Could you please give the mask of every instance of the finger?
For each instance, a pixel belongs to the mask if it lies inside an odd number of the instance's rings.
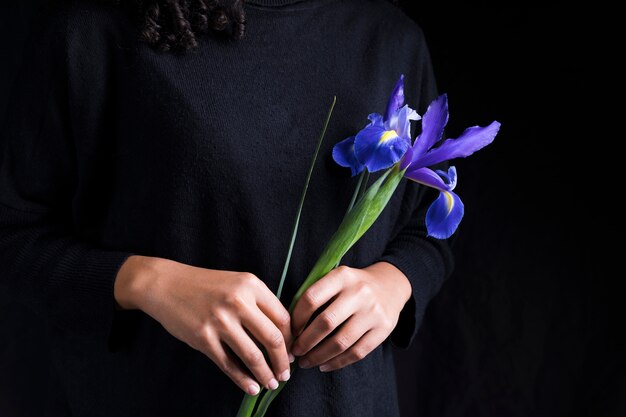
[[[343,266],[334,269],[306,290],[295,306],[292,316],[292,329],[296,337],[301,333],[315,311],[326,303],[343,289],[348,267]]]
[[[352,316],[358,309],[358,300],[353,297],[342,295],[337,298],[325,309],[317,316],[313,320],[303,331],[297,338],[292,347],[292,353],[297,356],[303,356],[317,345],[337,328]]]
[[[260,343],[264,346],[269,356],[276,380],[285,381],[289,379],[290,373],[290,363],[283,334],[269,318],[255,305],[243,311],[240,317],[244,326],[254,337]]]
[[[227,352],[219,341],[217,342],[210,342],[206,352],[205,353],[236,385],[249,395],[257,395],[260,391],[260,387],[257,381],[255,381],[247,371],[243,369],[231,355]]]
[[[285,307],[271,290],[261,281],[263,285],[261,290],[257,295],[257,306],[274,324],[281,332],[287,348],[289,349],[293,341],[293,337],[291,329],[291,316]]]
[[[372,329],[372,325],[368,321],[365,315],[354,315],[344,323],[335,334],[325,340],[320,344],[299,360],[299,365],[304,368],[314,367],[329,361],[347,351],[361,339],[366,333]]]
[[[385,331],[377,329],[378,330],[370,330],[346,351],[327,362],[322,364],[319,369],[323,372],[328,372],[342,368],[364,359],[364,358],[381,344],[387,337]]]
[[[261,384],[268,389],[274,389],[278,386],[278,382],[275,378],[262,352],[241,326],[235,326],[230,332],[223,335],[223,340],[243,362]]]

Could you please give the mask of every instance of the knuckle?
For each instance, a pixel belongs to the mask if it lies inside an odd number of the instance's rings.
[[[246,306],[246,302],[243,297],[239,294],[235,293],[231,293],[226,296],[224,300],[225,304],[229,307],[234,309],[239,310],[245,307]]]
[[[371,286],[368,284],[364,282],[360,282],[356,287],[356,292],[359,297],[366,299],[371,299],[374,292]]]
[[[368,352],[363,348],[354,348],[352,354],[353,359],[354,359],[357,361],[359,361],[363,359],[367,356]]]
[[[275,349],[279,348],[283,346],[283,337],[282,333],[278,332],[276,332],[271,334],[268,338],[267,342],[268,348],[272,348]]]
[[[383,327],[388,330],[390,331],[394,329],[396,326],[398,322],[398,318],[392,319],[386,316],[384,316],[383,323]]]
[[[219,364],[220,367],[223,372],[233,378],[236,372],[234,365],[231,361],[227,360],[222,360]]]
[[[336,272],[341,279],[342,282],[350,282],[354,279],[355,275],[352,268],[346,265],[341,265],[335,269]]]
[[[350,272],[351,268],[346,265],[339,265],[336,269],[335,267],[336,272],[343,275],[347,274]]]
[[[194,344],[198,346],[198,350],[208,355],[210,355],[213,351],[213,347],[210,338],[205,334],[199,334],[195,336],[195,339]]]
[[[371,307],[371,313],[376,317],[382,322],[387,322],[389,321],[386,314],[384,309],[381,304],[377,303],[374,303]]]
[[[391,330],[395,327],[395,323],[393,321],[386,317],[382,317],[379,322],[381,327],[386,330]]]
[[[346,350],[350,347],[350,342],[348,337],[344,335],[340,335],[342,336],[337,336],[334,340],[334,347],[342,352]]]
[[[291,317],[288,311],[287,312],[286,310],[281,313],[277,323],[281,328],[285,330],[290,329],[291,325]]]
[[[247,353],[245,359],[247,364],[254,367],[260,365],[264,361],[264,357],[260,350],[254,350],[252,351]]]
[[[317,306],[317,304],[319,297],[315,290],[308,289],[310,290],[306,291],[302,298],[304,305],[307,310],[315,310]]]
[[[211,316],[211,320],[212,324],[216,326],[219,330],[223,330],[229,327],[230,321],[230,319],[228,315],[225,311],[221,310],[217,310],[213,312]]]
[[[253,273],[247,272],[242,272],[241,275],[241,280],[244,285],[254,285],[258,284],[259,280]]]
[[[234,375],[230,375],[231,380],[238,386],[242,389],[247,392],[247,387],[249,383],[248,379],[244,376]]]
[[[327,311],[329,312],[325,312],[319,316],[320,324],[321,327],[325,330],[331,330],[335,328],[337,318],[335,314],[331,311]]]

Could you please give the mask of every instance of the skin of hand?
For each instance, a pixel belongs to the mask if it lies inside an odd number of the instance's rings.
[[[378,262],[362,269],[342,265],[332,270],[304,293],[296,305],[292,317],[293,334],[297,336],[290,351],[299,358],[299,367],[306,368],[320,366],[320,371],[327,372],[342,368],[361,360],[378,346],[391,334],[397,323],[402,309],[411,296],[411,284],[407,277],[395,266],[387,262]],[[315,312],[329,303],[315,318],[311,320]]]
[[[290,314],[276,297],[259,278],[250,273],[207,269],[192,266],[162,258],[131,255],[120,267],[114,285],[114,295],[119,309],[140,309],[158,321],[169,333],[207,356],[247,394],[255,395],[261,390],[257,380],[267,389],[275,389],[279,382],[289,379],[290,362],[294,359],[288,350],[292,341]],[[256,341],[268,352],[269,364],[258,345]],[[241,365],[233,355],[237,356],[246,366]]]

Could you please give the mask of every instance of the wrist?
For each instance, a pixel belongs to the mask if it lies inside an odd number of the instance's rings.
[[[116,303],[116,308],[122,310],[143,309],[145,301],[150,293],[150,289],[156,281],[158,265],[165,260],[160,258],[136,255],[131,255],[121,266],[116,277],[114,285],[114,296]]]
[[[391,263],[384,261],[379,261],[367,268],[372,270],[380,278],[381,277],[387,282],[391,284],[397,291],[398,295],[404,304],[412,297],[412,284],[408,278],[401,270]]]

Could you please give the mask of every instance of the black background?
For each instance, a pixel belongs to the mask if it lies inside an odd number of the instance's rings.
[[[405,2],[405,9],[422,27],[429,43],[440,90],[449,94],[451,118],[446,134],[453,138],[469,125],[484,125],[497,118],[503,127],[494,144],[467,160],[457,161],[459,184],[456,191],[465,200],[466,212],[455,247],[457,269],[428,307],[425,320],[411,349],[397,354],[400,397],[404,416],[626,416],[626,346],[621,337],[623,327],[619,286],[623,273],[608,273],[601,253],[608,253],[604,218],[615,216],[610,196],[596,185],[613,181],[596,150],[603,140],[585,130],[586,126],[609,121],[591,120],[590,108],[597,106],[598,79],[589,72],[594,63],[596,45],[591,41],[587,27],[591,18],[586,10],[575,11],[563,5],[502,5],[498,2],[472,1],[458,7],[447,2]],[[41,416],[40,408],[49,382],[46,343],[36,319],[0,293],[0,416]],[[22,44],[42,0],[0,3],[0,115],[4,117],[7,95],[19,65]]]

